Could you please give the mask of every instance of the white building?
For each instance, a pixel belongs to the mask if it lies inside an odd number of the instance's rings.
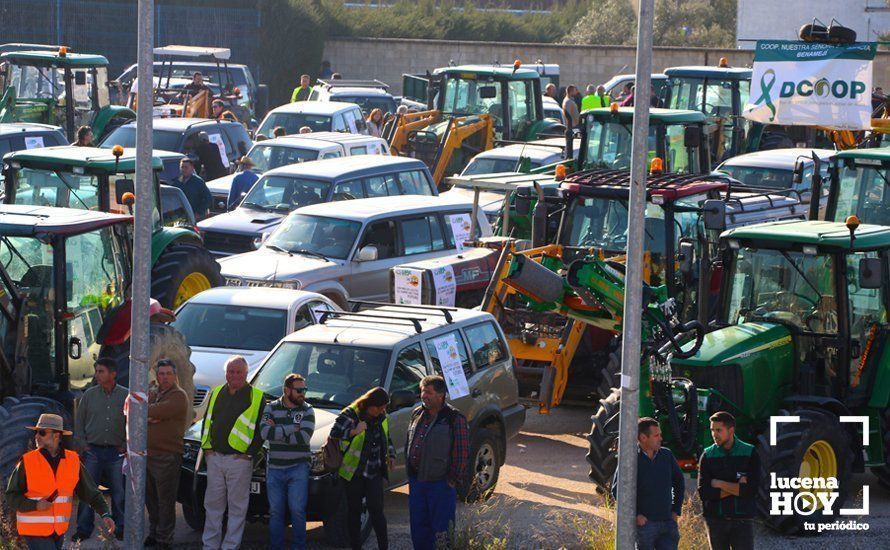
[[[890,7],[885,0],[784,0],[780,2],[773,0],[738,0],[737,13],[737,44],[740,49],[753,49],[757,39],[770,39],[797,40],[800,26],[813,22],[813,17],[817,18],[827,26],[833,18],[843,25],[856,31],[858,41],[876,41],[879,34],[890,32]]]

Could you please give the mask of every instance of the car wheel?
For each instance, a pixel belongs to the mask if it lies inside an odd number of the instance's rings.
[[[206,517],[203,508],[196,508],[189,504],[183,503],[181,505],[184,519],[185,519],[187,525],[192,529],[196,531],[203,531]]]
[[[470,451],[470,460],[467,474],[458,492],[460,499],[469,503],[488,500],[493,493],[498,480],[501,461],[500,458],[501,446],[495,432],[487,428],[480,428],[473,440]]]

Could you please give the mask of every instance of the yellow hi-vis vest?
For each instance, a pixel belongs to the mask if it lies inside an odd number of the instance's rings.
[[[302,87],[304,86],[298,86],[293,90],[291,99],[291,103],[299,101],[298,96],[303,90],[307,90],[306,101],[309,97],[313,90],[313,86]]]
[[[241,453],[245,453],[253,440],[256,423],[259,416],[264,392],[251,386],[251,399],[249,407],[236,419],[228,438],[228,444],[235,450]],[[218,395],[225,385],[221,385],[213,388],[202,428],[201,448],[210,449],[212,445],[210,437],[215,401]]]
[[[341,450],[344,453],[343,458],[338,474],[347,481],[351,480],[359,465],[365,439],[365,431],[348,440],[341,441]],[[384,434],[384,448],[383,452],[388,455],[389,428],[389,418],[385,417],[382,422],[382,427]],[[356,405],[350,405],[350,409],[354,411],[357,417],[359,417],[359,411]]]
[[[611,99],[607,94],[601,97],[595,94],[586,95],[582,100],[582,111],[585,111],[589,109],[607,107],[611,104]]]

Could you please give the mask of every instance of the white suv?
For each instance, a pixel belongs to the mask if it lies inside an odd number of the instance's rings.
[[[476,224],[472,223],[472,202],[430,196],[405,195],[315,204],[294,210],[275,230],[257,251],[220,258],[221,272],[228,286],[268,286],[307,290],[324,294],[344,308],[348,299],[385,300],[389,294],[389,271],[391,267],[410,261],[419,261],[455,254],[469,236],[474,225],[477,237],[491,235],[491,230],[482,210],[478,210]]]

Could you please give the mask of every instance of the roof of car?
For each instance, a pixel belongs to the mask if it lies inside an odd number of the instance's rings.
[[[283,105],[269,111],[269,114],[276,113],[303,113],[321,115],[333,115],[345,111],[359,108],[358,104],[336,101],[299,101]]]
[[[184,131],[195,126],[209,126],[217,124],[240,124],[232,121],[218,121],[214,119],[179,117],[168,117],[166,118],[153,118],[153,129],[165,131]],[[124,126],[136,126],[136,121],[131,121]]]
[[[136,148],[125,148],[123,154],[119,159],[114,156],[111,148],[83,147],[65,145],[59,146],[23,150],[11,153],[4,157],[7,161],[17,161],[36,168],[42,167],[51,168],[62,166],[81,167],[88,171],[93,171],[107,173],[130,173],[135,172]],[[152,169],[162,169],[163,165],[160,155],[152,155]],[[163,152],[162,156],[170,156],[169,152]]]
[[[554,156],[563,156],[563,149],[556,144],[552,146],[530,144],[513,144],[488,150],[478,154],[474,159],[483,159],[487,158],[498,159],[518,159],[521,157],[526,157],[534,161],[542,161]],[[560,139],[562,147],[565,147],[565,140]]]
[[[323,324],[311,325],[289,335],[284,338],[284,342],[335,342],[342,345],[355,345],[375,347],[387,347],[418,335],[414,322],[418,322],[423,335],[432,336],[439,332],[447,332],[471,322],[479,322],[493,319],[490,313],[479,310],[425,306],[382,305],[361,311],[357,314],[341,314],[328,317]],[[451,320],[446,317],[446,311]]]
[[[331,97],[344,96],[364,96],[387,97],[392,97],[392,95],[385,90],[379,88],[363,87],[337,87],[328,89]]]
[[[458,198],[441,197],[421,195],[403,195],[401,196],[381,197],[322,203],[307,206],[297,209],[293,213],[322,216],[348,220],[361,221],[369,220],[388,215],[435,212],[449,207],[460,208],[471,208],[473,202]]]
[[[278,146],[299,148],[316,149],[320,150],[333,144],[337,144],[346,145],[358,143],[366,143],[370,141],[386,141],[381,138],[360,134],[354,134],[342,132],[313,132],[309,134],[294,134],[266,140],[256,143],[255,146]]]
[[[132,216],[112,214],[88,210],[27,205],[0,205],[0,235],[29,237],[51,233],[77,234],[122,222],[132,223]]]
[[[25,134],[33,132],[48,132],[57,131],[61,132],[61,128],[52,125],[35,123],[0,123],[0,136],[20,134]]]
[[[291,304],[311,299],[326,300],[322,295],[312,292],[279,288],[261,287],[242,287],[222,286],[203,291],[189,299],[184,305],[191,303],[245,306],[276,309],[288,309]]]
[[[282,166],[268,171],[263,175],[278,175],[299,176],[330,181],[334,181],[346,177],[350,178],[373,174],[383,171],[413,169],[426,169],[426,165],[422,161],[407,157],[400,157],[389,155],[356,155],[344,157],[335,158]]]
[[[793,170],[798,158],[812,165],[812,153],[816,154],[820,159],[826,160],[835,155],[836,151],[825,149],[783,148],[749,153],[730,158],[720,165],[717,169],[724,166],[738,166],[768,168]]]

